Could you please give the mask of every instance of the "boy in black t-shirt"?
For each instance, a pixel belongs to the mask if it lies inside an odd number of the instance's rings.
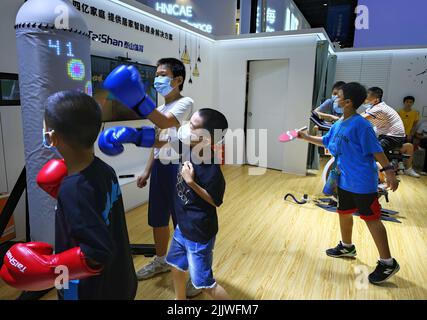
[[[174,206],[178,222],[166,260],[173,268],[172,270],[176,299],[186,299],[186,272],[189,271],[194,288],[203,290],[216,300],[230,299],[227,293],[214,279],[212,270],[213,252],[216,235],[218,231],[218,224],[216,208],[222,204],[225,187],[225,181],[219,165],[214,160],[212,156],[212,147],[222,139],[228,127],[227,120],[223,114],[213,109],[201,109],[193,114],[188,125],[179,128],[178,136],[182,142],[181,147],[184,148],[186,144],[191,151],[188,157],[188,161],[183,162],[178,173]],[[182,137],[187,134],[187,139]]]
[[[63,179],[58,192],[55,227],[55,248],[57,254],[78,246],[83,254],[89,267],[94,269],[101,270],[98,275],[79,280],[70,281],[68,289],[59,290],[59,299],[134,299],[137,287],[137,281],[131,255],[123,202],[117,177],[113,169],[94,155],[93,145],[97,138],[101,125],[101,111],[97,103],[86,94],[72,91],[57,92],[49,98],[45,113],[45,123],[44,144],[48,147],[56,147],[63,157],[69,174]]]

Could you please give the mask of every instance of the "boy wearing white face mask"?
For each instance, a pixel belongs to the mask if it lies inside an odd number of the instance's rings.
[[[156,256],[152,261],[137,272],[137,276],[139,280],[147,279],[157,274],[170,271],[170,267],[165,261],[170,234],[169,227],[169,219],[171,215],[175,226],[176,220],[172,203],[173,195],[178,167],[178,162],[171,156],[172,153],[168,145],[161,148],[154,148],[151,153],[150,157],[145,169],[137,180],[137,186],[142,189],[146,184],[151,175],[150,185],[148,217],[148,223],[153,229],[153,233],[156,251]],[[159,132],[161,129],[171,129],[176,130],[184,121],[188,120],[192,113],[193,103],[192,99],[181,95],[186,75],[185,65],[179,60],[174,58],[162,58],[157,63],[157,72],[154,84],[155,89],[165,98],[165,104],[157,108],[146,117],[157,126]],[[167,140],[161,138],[169,135],[163,130],[160,134],[160,140]]]
[[[320,106],[315,109],[315,111],[319,116],[322,119],[333,122],[338,120],[342,115],[343,111],[339,106],[337,102],[337,98],[338,92],[345,83],[346,82],[340,81],[339,81],[334,84],[331,98],[324,101]]]
[[[198,110],[191,116],[190,123],[180,128],[178,132],[178,140],[170,141],[177,153],[181,154],[181,168],[178,173],[175,193],[174,206],[178,224],[175,230],[172,242],[166,260],[173,268],[172,272],[176,299],[186,299],[186,272],[190,275],[192,284],[196,289],[202,290],[215,300],[226,300],[231,299],[223,287],[219,285],[214,277],[212,268],[213,260],[213,254],[218,227],[217,209],[223,202],[226,183],[213,147],[221,142],[228,128],[227,118],[219,111],[208,108]]]
[[[135,66],[121,65],[114,69],[103,82],[103,86],[118,100],[124,105],[131,109],[142,118],[147,118],[156,125],[157,132],[166,129],[175,131],[170,133],[160,132],[156,140],[163,140],[162,144],[156,143],[155,147],[150,156],[145,169],[137,179],[137,186],[143,189],[151,175],[150,184],[148,219],[149,225],[153,227],[153,232],[156,251],[156,256],[154,260],[136,273],[139,280],[150,278],[157,274],[170,271],[170,267],[165,262],[169,238],[169,219],[171,215],[175,226],[176,221],[173,209],[172,198],[179,158],[178,153],[172,152],[167,137],[176,135],[176,129],[182,125],[183,121],[187,120],[192,112],[193,100],[181,95],[186,74],[185,66],[180,60],[173,58],[163,58],[157,62],[157,75],[154,82],[154,87],[165,99],[165,104],[156,109],[156,105],[146,93],[146,89],[141,80],[139,72]],[[141,147],[152,147],[155,139],[155,129],[146,126],[139,129],[120,126],[111,128],[102,132],[98,144],[101,151],[106,154],[112,156],[119,154],[124,151],[123,144],[132,143]],[[197,294],[190,285],[187,292],[191,296]]]

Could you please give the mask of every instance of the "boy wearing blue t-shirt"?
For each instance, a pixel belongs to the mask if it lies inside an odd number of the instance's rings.
[[[369,276],[369,281],[374,284],[383,282],[399,271],[399,265],[390,253],[386,230],[380,219],[381,215],[381,207],[378,201],[377,189],[378,185],[378,174],[376,160],[380,163],[386,176],[387,186],[394,192],[398,186],[393,167],[389,162],[384,153],[371,124],[356,112],[357,108],[363,103],[367,96],[365,88],[358,83],[348,83],[341,88],[338,93],[338,102],[343,110],[343,117],[334,124],[328,134],[322,137],[311,136],[304,132],[299,132],[299,137],[311,143],[328,148],[336,160],[339,173],[338,188],[338,209],[342,239],[337,246],[326,251],[327,255],[333,257],[356,257],[356,250],[352,242],[353,213],[358,212],[361,218],[365,221],[374,240],[380,255],[380,259],[376,268]]]

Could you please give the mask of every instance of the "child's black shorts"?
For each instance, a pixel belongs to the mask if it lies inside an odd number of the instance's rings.
[[[356,212],[360,214],[361,219],[368,221],[379,220],[381,216],[381,207],[378,201],[378,193],[362,194],[358,194],[354,193],[338,188],[338,203],[337,212],[340,214],[352,214]]]

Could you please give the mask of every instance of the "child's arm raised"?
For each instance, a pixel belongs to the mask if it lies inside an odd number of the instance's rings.
[[[323,138],[322,137],[312,136],[308,134],[304,131],[299,131],[298,134],[298,138],[301,139],[305,140],[310,143],[320,146],[324,146],[323,142]]]
[[[187,161],[183,164],[182,171],[181,173],[184,180],[191,189],[195,192],[204,200],[210,204],[215,207],[217,207],[220,205],[217,205],[210,194],[203,188],[194,181],[194,171],[193,167],[191,163]]]
[[[151,114],[146,117],[157,126],[162,129],[172,128],[173,127],[177,127],[177,129],[180,125],[179,121],[176,118],[171,112],[164,114],[156,109],[151,113]]]

